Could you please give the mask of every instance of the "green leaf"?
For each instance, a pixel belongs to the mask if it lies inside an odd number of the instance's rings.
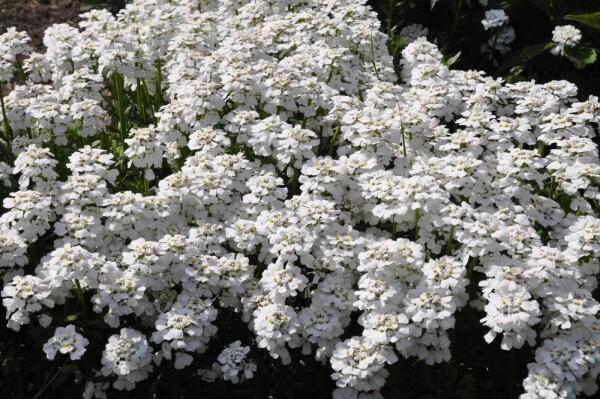
[[[594,63],[597,58],[597,54],[595,49],[591,47],[586,45],[571,47],[565,46],[564,51],[565,55],[571,60],[577,69],[582,69],[588,65]]]
[[[73,315],[68,315],[65,319],[66,321],[71,322],[76,321],[78,319],[78,315],[76,314],[71,314]]]
[[[523,77],[524,67],[522,66],[515,66],[510,69],[510,70],[508,74],[505,78],[505,80],[509,83],[513,84],[521,81],[525,81],[526,79],[524,75]]]
[[[518,51],[514,53],[507,57],[504,63],[497,69],[496,74],[518,64],[522,64],[543,53],[548,51],[557,45],[554,43],[540,43],[526,46],[522,48]]]
[[[501,8],[505,10],[517,9],[522,6],[522,0],[502,0],[499,4],[499,8]]]
[[[435,6],[439,1],[440,0],[430,0],[430,8],[432,11]]]
[[[448,59],[443,60],[444,66],[445,64],[448,68],[449,67],[456,63],[460,57],[461,53],[460,51]]]
[[[523,47],[520,52],[524,60],[528,60],[534,57],[555,47],[555,43],[544,43],[542,44],[536,44]]]
[[[75,373],[74,381],[76,384],[80,384],[82,383],[84,378],[83,374],[81,370],[77,369]]]
[[[64,365],[64,366],[60,368],[59,372],[63,374],[74,374],[77,372],[77,368],[75,365],[69,364],[68,365]]]
[[[563,18],[569,20],[573,20],[595,29],[600,29],[600,11],[595,13],[585,14],[572,14],[564,16]]]

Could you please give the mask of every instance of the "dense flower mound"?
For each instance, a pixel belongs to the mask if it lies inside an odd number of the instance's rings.
[[[219,330],[221,315],[232,313],[249,326],[246,338],[224,346],[212,369],[199,370],[200,377],[239,383],[260,371],[251,356],[261,350],[291,368],[298,352],[330,364],[336,398],[378,398],[389,372],[385,368],[405,357],[433,364],[451,359],[449,334],[461,309],[471,305],[484,313],[485,340],[506,350],[530,346],[536,355],[523,386],[523,398],[570,398],[595,392],[600,366],[600,304],[594,299],[600,256],[600,165],[595,137],[600,116],[598,98],[576,102],[576,87],[565,81],[508,84],[475,71],[449,71],[435,45],[419,38],[406,47],[401,63],[403,84],[399,84],[375,15],[361,0],[252,1],[136,0],[115,18],[104,10],[84,14],[80,30],[59,24],[46,30],[46,54],[30,53],[26,35],[11,30],[0,37],[0,82],[18,75],[20,83],[2,97],[0,184],[4,207],[0,220],[0,258],[4,283],[2,294],[9,327],[17,331],[30,323],[47,327],[48,340],[43,349],[50,357],[85,358],[90,343],[82,326],[94,318],[111,331],[107,342],[92,342],[105,349],[83,395],[101,398],[105,389],[132,389],[164,361],[178,369],[195,366]],[[57,318],[65,303],[78,306],[85,317]],[[490,27],[503,23],[502,15],[489,15]]]

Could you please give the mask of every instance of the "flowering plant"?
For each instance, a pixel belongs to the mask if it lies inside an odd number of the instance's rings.
[[[499,351],[526,351],[522,398],[565,397],[596,393],[600,362],[597,282],[600,248],[598,129],[600,105],[596,96],[577,102],[577,87],[567,81],[507,83],[476,71],[453,71],[443,64],[438,48],[421,37],[405,47],[401,61],[403,84],[397,84],[393,61],[374,13],[361,1],[254,1],[136,0],[114,17],[104,10],[84,13],[80,30],[57,24],[46,31],[46,54],[30,53],[26,35],[12,30],[0,36],[0,47],[6,49],[0,68],[3,89],[15,74],[18,84],[2,94],[0,249],[3,308],[11,335],[43,349],[50,359],[65,355],[58,373],[72,374],[84,398],[103,398],[121,391],[178,393],[177,382],[209,392],[211,384],[245,384],[272,372],[281,379],[269,394],[286,397],[286,382],[327,371],[332,379],[314,385],[320,394],[337,398],[381,398],[387,379],[396,381],[395,365],[417,364],[425,368],[453,361],[456,345],[467,345],[458,330],[468,330]],[[57,374],[48,373],[48,379],[36,389],[36,398],[49,391]]]

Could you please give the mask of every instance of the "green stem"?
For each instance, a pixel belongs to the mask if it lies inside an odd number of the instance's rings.
[[[0,154],[2,154],[6,157],[4,159],[8,161],[8,163],[12,164],[14,161],[14,157],[12,153],[8,147],[3,145],[4,144],[0,143]]]
[[[319,140],[318,148],[317,152],[320,156],[321,155],[323,148],[323,126],[320,126],[318,134]]]
[[[23,68],[23,63],[21,55],[17,55],[16,58],[16,65],[18,73],[19,78],[21,81],[21,83],[25,84],[26,80],[26,75]]]
[[[297,168],[293,168],[294,173],[290,181],[290,188],[292,196],[293,196],[297,195],[298,191],[298,171],[295,169]]]
[[[307,124],[308,118],[307,116],[303,116],[301,124],[301,128],[304,129],[305,129]],[[310,98],[307,102],[307,106],[310,106],[312,104],[312,100]]]
[[[333,62],[332,63],[330,66],[328,77],[327,76],[326,84],[329,84],[333,76],[334,71]]]
[[[497,42],[499,35],[500,32],[496,32],[494,36],[494,39],[491,46],[489,52],[489,56],[487,61],[489,65],[490,64],[491,64],[493,60],[493,57],[495,46]],[[485,61],[482,61],[482,63],[480,67],[480,70],[485,65]]]
[[[417,208],[415,211],[415,236],[414,240],[417,241],[419,237],[419,226],[418,224],[421,216],[420,209],[421,208]]]
[[[144,124],[146,124],[147,119],[145,106],[143,106],[141,87],[141,79],[138,79],[138,84],[136,90],[136,98],[139,115]]]
[[[149,194],[149,182],[147,178],[146,177],[146,173],[144,172],[143,182],[144,184],[143,194],[144,196],[148,196]]]
[[[127,137],[127,124],[125,118],[124,90],[124,82],[122,77],[116,72],[113,76],[113,82],[115,94],[117,101],[117,105],[119,117],[119,130],[122,143]]]
[[[2,113],[3,120],[5,131],[7,144],[10,146],[10,142],[12,139],[12,132],[7,115],[4,101],[3,86],[1,81],[0,83],[0,105]]]
[[[162,61],[160,58],[156,60],[156,66],[157,70],[155,94],[155,104],[156,109],[159,109],[162,104]]]
[[[466,276],[469,281],[471,280],[473,272],[474,272],[475,265],[477,264],[478,258],[476,257],[471,257],[467,265],[467,269]]]
[[[555,195],[556,183],[556,177],[557,176],[553,175],[551,180],[550,187],[549,191],[548,196],[549,199],[553,199],[554,193]]]
[[[444,56],[446,54],[446,50],[448,49],[451,42],[455,33],[460,17],[460,10],[462,6],[462,1],[464,0],[458,0],[457,6],[454,12],[454,16],[451,29],[449,35],[448,34],[448,39],[441,52]]]
[[[378,80],[381,80],[379,76],[379,75],[375,59],[374,48],[373,38],[373,34],[371,30],[370,41],[370,48],[371,52],[370,56],[370,60],[373,66],[375,73],[376,76]]]
[[[452,225],[449,236],[448,241],[446,255],[451,255],[452,253],[454,236],[455,232],[455,227],[456,226]]]
[[[397,236],[397,223],[395,222],[395,218],[393,215],[392,220],[392,239],[395,240],[396,240]]]
[[[145,80],[141,80],[142,93],[150,109],[150,112],[153,123],[154,124],[156,125],[157,121],[154,109],[153,101],[151,100]]]
[[[403,150],[403,154],[406,159],[407,157],[406,143],[405,136],[405,132],[402,121],[401,124],[401,131]]]
[[[33,398],[34,399],[38,399],[50,385],[56,378],[60,373],[62,369],[66,364],[69,360],[69,358],[67,358],[64,363],[60,366],[54,375],[50,378],[46,378],[42,385]]]
[[[330,143],[328,154],[331,157],[333,157],[334,150],[335,148],[335,144],[341,131],[341,125],[337,127],[334,133],[334,135]]]
[[[391,34],[392,26],[392,17],[394,6],[394,0],[388,0],[388,14],[386,18],[386,33],[388,37],[388,41]]]
[[[84,298],[82,289],[80,283],[78,279],[74,279],[75,287],[76,285],[77,298],[80,305],[81,306],[84,317],[84,319],[87,319],[87,313],[85,300]]]

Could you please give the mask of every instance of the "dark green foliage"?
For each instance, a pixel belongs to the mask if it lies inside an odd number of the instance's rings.
[[[404,44],[398,33],[408,24],[419,23],[429,29],[428,40],[436,42],[447,60],[460,52],[460,56],[452,67],[466,70],[473,69],[484,70],[494,77],[500,76],[511,82],[534,79],[539,83],[555,80],[568,80],[578,85],[581,98],[600,94],[600,62],[596,62],[596,54],[600,49],[600,1],[590,0],[490,0],[485,8],[476,0],[370,0],[369,4],[379,13],[383,28],[390,36],[389,48],[392,54],[398,59]],[[503,8],[509,17],[509,26],[513,27],[517,38],[509,46],[513,49],[505,55],[481,51],[481,45],[493,38],[494,33],[484,30],[481,22],[486,10]],[[580,45],[567,49],[565,56],[554,56],[549,52],[553,48],[552,33],[555,26],[573,25],[583,33]]]

